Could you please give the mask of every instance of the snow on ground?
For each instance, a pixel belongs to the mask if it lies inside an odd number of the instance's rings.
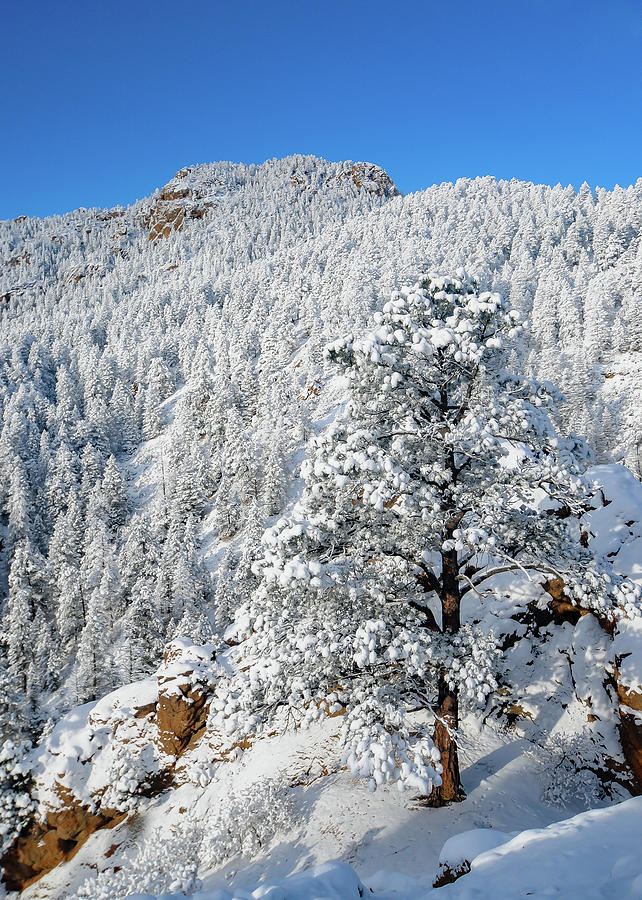
[[[470,873],[452,884],[432,892],[429,896],[446,900],[479,900],[503,897],[508,898],[530,897],[534,900],[556,897],[566,900],[632,900],[642,896],[642,799],[637,797],[607,809],[589,811],[544,828],[525,831],[493,850],[481,854],[473,860]]]
[[[384,870],[371,877],[360,878],[354,868],[341,861],[328,863],[282,879],[271,880],[252,888],[206,889],[194,895],[194,900],[250,900],[261,898],[287,900],[346,900],[371,894],[379,900],[514,900],[521,897],[545,900],[556,897],[565,900],[635,900],[642,897],[642,798],[634,798],[611,808],[589,811],[545,827],[523,831],[512,838],[500,834],[498,847],[490,832],[472,831],[447,843],[444,852],[453,851],[458,858],[472,857],[471,870],[453,883],[432,890],[423,880]],[[137,894],[135,900],[143,900],[151,895]]]
[[[629,688],[639,686],[642,633],[639,619],[620,622],[613,642],[590,615],[575,624],[550,625],[529,636],[516,616],[543,594],[539,583],[504,574],[493,579],[493,591],[466,613],[501,635],[515,634],[517,639],[506,655],[515,701],[516,728],[505,730],[470,717],[462,723],[462,778],[468,797],[464,802],[442,810],[425,809],[392,786],[370,793],[365,782],[354,781],[341,766],[335,719],[312,728],[262,740],[233,762],[216,762],[220,757],[209,735],[180,759],[176,772],[180,786],[140,806],[135,815],[115,828],[94,834],[73,858],[24,892],[25,899],[74,897],[84,881],[85,888],[98,873],[127,869],[140,847],[156,833],[180,835],[189,816],[205,827],[230,805],[230,795],[247,789],[260,795],[268,778],[284,786],[293,801],[298,820],[287,834],[280,832],[252,856],[235,855],[216,867],[198,872],[205,898],[256,897],[356,897],[361,883],[369,885],[381,900],[389,894],[401,898],[429,896],[445,841],[473,829],[484,842],[505,841],[497,850],[480,854],[471,872],[452,886],[439,889],[443,898],[507,898],[526,895],[518,885],[513,893],[485,893],[484,879],[497,889],[502,865],[516,877],[532,863],[538,873],[537,853],[546,854],[583,870],[582,852],[600,857],[589,889],[606,892],[578,894],[556,891],[561,874],[548,868],[548,887],[534,881],[533,896],[642,897],[642,862],[638,871],[614,838],[602,842],[600,814],[546,829],[560,817],[582,813],[594,798],[581,802],[547,789],[545,767],[555,768],[555,754],[534,756],[532,741],[544,732],[555,737],[565,754],[574,754],[573,737],[593,737],[597,754],[618,759],[616,700],[604,688],[603,675],[614,652]],[[77,772],[66,763],[60,774],[73,780],[96,750],[102,730],[113,730],[113,711],[105,707],[118,695],[117,718],[131,719],[133,707],[154,698],[157,683],[150,681],[148,688],[128,686],[103,701],[73,711],[49,736],[58,768],[64,760],[78,761]],[[609,540],[616,530],[618,553],[636,554],[641,536],[639,520],[642,486],[621,466],[601,466],[591,470],[603,485],[604,499],[582,521],[603,552],[611,552]],[[642,823],[641,807],[624,805],[622,822],[614,811],[607,820],[614,836],[624,829],[624,850],[642,829],[625,826],[634,810]],[[542,803],[542,795],[555,802],[566,801],[564,809]],[[599,734],[588,728],[594,717],[599,724]],[[176,857],[167,852],[170,870]],[[266,884],[281,885],[269,893]]]
[[[340,767],[336,738],[338,727],[334,719],[308,730],[261,741],[235,762],[219,764],[203,788],[197,778],[150,802],[130,821],[92,836],[73,859],[24,892],[24,900],[75,896],[80,884],[100,870],[127,865],[128,854],[160,828],[164,834],[179,828],[188,810],[199,822],[206,823],[224,806],[231,792],[260,786],[268,777],[289,786],[301,823],[288,835],[279,835],[254,859],[237,856],[213,871],[199,871],[206,897],[216,897],[215,891],[234,891],[233,896],[250,896],[256,886],[274,882],[333,860],[349,864],[366,882],[382,870],[401,873],[423,892],[430,888],[438,868],[440,852],[446,840],[470,829],[495,829],[500,834],[547,826],[561,816],[560,810],[543,804],[540,798],[542,788],[538,766],[528,752],[528,742],[467,720],[464,730],[469,737],[462,750],[463,780],[468,796],[464,802],[438,811],[419,807],[411,796],[389,786],[370,794],[364,781],[356,781]],[[184,760],[185,776],[199,772],[198,747],[190,760]],[[264,896],[349,897],[351,893],[276,894]]]

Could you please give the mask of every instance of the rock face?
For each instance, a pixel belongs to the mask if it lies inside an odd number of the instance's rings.
[[[213,653],[209,647],[194,647],[182,638],[169,644],[165,650],[164,663],[157,675],[159,689],[156,713],[157,717],[159,748],[169,756],[177,757],[200,738],[205,728],[211,687],[210,682]]]
[[[620,735],[624,755],[635,777],[637,790],[632,793],[642,794],[642,717],[631,715],[621,710]]]
[[[95,814],[85,807],[63,786],[59,786],[60,808],[48,810],[44,822],[34,822],[17,840],[2,859],[4,882],[9,890],[21,891],[62,862],[70,859],[91,834],[103,827],[113,827],[123,820],[126,814],[115,810],[103,810]]]
[[[339,183],[346,179],[350,179],[359,188],[382,197],[389,197],[398,196],[400,193],[386,172],[374,164],[360,162],[353,165],[339,174],[338,179]]]
[[[453,883],[462,876],[470,872],[471,868],[470,862],[464,860],[459,865],[452,868],[448,865],[441,866],[439,871],[433,882],[433,887],[438,888]]]
[[[642,794],[642,692],[636,689],[632,689],[622,682],[620,673],[616,669],[616,680],[620,717],[620,736],[623,754],[636,780],[637,793]]]
[[[194,166],[181,169],[160,191],[143,219],[143,225],[147,230],[150,241],[156,242],[182,229],[186,221],[204,218],[209,210],[217,205],[217,197],[230,189],[223,182],[207,173],[207,167]],[[400,193],[386,172],[372,163],[358,162],[349,164],[337,174],[328,175],[321,183],[330,186],[352,182],[359,190],[384,198],[397,197]],[[318,172],[300,159],[289,178],[289,186],[304,190],[312,189],[315,194],[321,185],[316,179]]]
[[[4,883],[11,890],[20,891],[63,862],[70,859],[91,834],[102,828],[111,828],[123,821],[133,808],[131,799],[114,794],[112,781],[124,777],[117,765],[120,751],[124,751],[145,768],[133,790],[136,797],[152,797],[172,784],[176,760],[200,739],[205,730],[209,700],[211,695],[214,652],[211,646],[198,647],[181,638],[167,645],[163,663],[155,678],[116,690],[93,706],[83,722],[72,712],[68,727],[63,720],[43,747],[38,749],[38,762],[41,772],[35,782],[39,803],[37,813],[0,861]],[[80,769],[86,772],[81,782],[70,780],[73,790],[63,782]]]
[[[620,736],[623,754],[636,780],[637,793],[642,794],[642,619],[636,618],[619,621],[614,638],[615,660],[613,675],[619,705],[620,723]]]
[[[171,181],[161,189],[158,199],[144,219],[144,223],[149,231],[149,241],[156,241],[162,238],[167,238],[174,231],[180,230],[187,219],[203,219],[208,209],[214,205],[212,201],[207,199],[207,191],[205,186],[200,186],[193,180],[190,184],[186,180],[193,170],[188,168],[179,171]]]

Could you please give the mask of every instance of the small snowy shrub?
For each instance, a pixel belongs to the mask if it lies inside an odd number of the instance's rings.
[[[153,766],[154,761],[149,759],[151,752],[151,746],[143,748],[135,744],[121,744],[114,742],[113,757],[111,762],[107,788],[101,798],[101,807],[108,809],[115,809],[124,812],[131,812],[139,806],[141,795],[149,785],[150,770]]]
[[[100,900],[123,900],[131,894],[147,893],[153,895],[182,892],[188,895],[200,889],[199,870],[215,869],[239,854],[254,856],[267,846],[278,832],[291,830],[298,821],[289,793],[273,781],[265,780],[245,789],[228,794],[221,812],[203,821],[194,814],[186,815],[180,822],[165,829],[158,828],[151,837],[138,844],[131,855],[118,861],[119,870],[108,869],[83,883],[75,896]]]
[[[203,835],[200,847],[200,862],[204,869],[213,869],[235,856],[241,854],[252,856],[260,852],[279,832],[291,830],[297,823],[297,815],[289,792],[270,779],[230,794],[223,809],[203,825]]]
[[[596,772],[598,765],[595,745],[586,734],[555,734],[548,738],[545,745],[530,754],[535,759],[543,779],[543,785],[541,797],[543,803],[549,806],[565,808],[579,804],[588,809],[605,800],[608,795]]]
[[[75,894],[67,894],[69,900],[73,897],[91,898],[91,900],[122,900],[132,894],[192,893],[200,889],[200,882],[197,875],[199,865],[198,854],[200,838],[199,831],[191,821],[182,825],[173,825],[166,829],[158,828],[151,837],[138,844],[131,855],[118,861],[119,871],[109,868],[85,880]]]

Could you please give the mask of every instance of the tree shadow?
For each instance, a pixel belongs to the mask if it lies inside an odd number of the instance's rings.
[[[484,780],[496,774],[506,766],[523,754],[529,745],[526,740],[518,738],[493,750],[462,771],[461,779],[467,794],[470,794],[479,787]]]

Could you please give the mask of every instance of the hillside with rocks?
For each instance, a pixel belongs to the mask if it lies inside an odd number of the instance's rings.
[[[183,168],[161,190],[129,207],[0,222],[0,839],[5,887],[28,896],[122,898],[137,893],[258,897],[267,878],[277,896],[363,896],[424,896],[449,871],[437,894],[463,896],[480,871],[519,871],[518,833],[541,828],[544,845],[583,826],[585,814],[597,842],[620,806],[626,824],[642,789],[642,183],[610,192],[465,178],[404,197],[377,165],[297,156],[253,166],[221,163]],[[447,838],[471,829],[498,830],[501,842],[461,843],[439,857]],[[448,620],[447,564],[457,564],[457,622]],[[456,745],[463,789],[442,803],[448,776],[457,781]],[[308,875],[288,876],[335,859],[347,862]],[[630,890],[639,874],[624,860],[620,868]],[[429,425],[429,404],[439,407],[439,426]]]

